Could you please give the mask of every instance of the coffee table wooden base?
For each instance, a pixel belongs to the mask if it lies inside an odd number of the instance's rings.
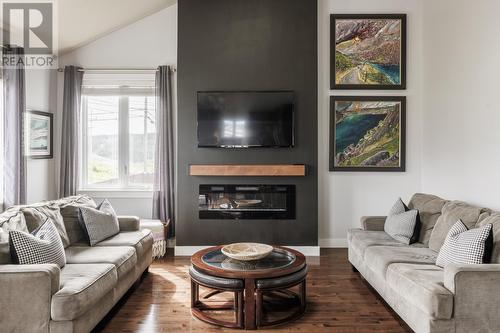
[[[245,279],[245,290],[238,291],[215,289],[200,297],[205,300],[224,292],[233,292],[235,301],[209,305],[200,300],[199,289],[200,285],[210,289],[214,288],[191,279],[191,309],[193,316],[200,320],[210,324],[230,328],[235,328],[252,330],[258,328],[278,325],[296,320],[302,316],[305,311],[306,305],[306,280],[300,281],[299,292],[295,292],[285,289],[260,290],[255,288],[255,279]],[[294,311],[290,314],[280,319],[272,321],[267,321],[264,319],[266,312],[265,307],[271,312],[275,310],[283,312],[284,307]],[[225,310],[234,312],[235,318],[235,322],[224,321],[210,316],[210,311],[223,311]],[[264,296],[269,297],[268,301],[264,300]]]
[[[190,270],[191,280],[191,306],[193,316],[205,322],[215,325],[231,328],[239,328],[251,330],[286,323],[297,319],[305,312],[306,304],[306,283],[307,269],[304,256],[298,251],[282,247],[276,247],[270,255],[276,267],[253,269],[244,267],[243,269],[221,267],[226,257],[222,255],[219,247],[206,248],[194,254],[191,259],[192,266]],[[200,285],[213,290],[203,297],[207,299],[222,292],[234,292],[234,301],[216,305],[208,305],[200,300],[199,291]],[[212,317],[210,311],[234,311],[235,321],[225,321]],[[282,316],[268,320],[278,313]],[[298,287],[298,291],[294,292],[289,289]],[[259,262],[260,268],[267,262]]]
[[[235,291],[231,290],[214,289],[214,288],[191,279],[191,311],[194,316],[200,320],[215,325],[230,328],[244,328],[243,321],[243,290],[239,290]],[[227,292],[234,292],[234,301],[220,304],[215,304],[209,305],[200,300],[199,289],[200,285],[213,290],[201,297],[206,300],[220,293]],[[209,315],[209,312],[215,310],[220,311],[227,310],[234,311],[235,315],[235,321],[233,322],[219,320]]]
[[[278,325],[296,320],[302,316],[306,309],[306,280],[304,279],[292,285],[282,288],[261,290],[257,289],[256,292],[256,323],[257,327],[275,326]],[[283,310],[284,308],[291,309],[295,309],[292,313],[282,318],[271,321],[267,321],[264,319],[265,311],[265,303],[264,296],[266,296],[270,299],[267,304],[270,312],[278,310]],[[299,283],[299,289],[297,293],[287,289],[297,285]]]

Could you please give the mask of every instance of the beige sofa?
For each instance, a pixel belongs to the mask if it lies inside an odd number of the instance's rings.
[[[397,242],[383,231],[385,217],[365,217],[361,219],[363,229],[350,230],[348,236],[348,251],[349,261],[353,266],[415,332],[447,333],[452,332],[468,333],[475,332],[500,332],[500,214],[483,207],[479,207],[462,202],[445,200],[433,195],[423,194],[415,194],[409,203],[409,207],[419,210],[422,224],[419,242],[408,246]],[[488,223],[493,223],[494,245],[491,264],[471,265],[448,265],[443,269],[435,265],[436,257],[449,229],[460,218],[470,229]]]
[[[82,239],[83,234],[77,222],[78,207],[82,205],[95,206],[95,202],[83,195],[21,207],[13,207],[0,215],[0,332],[90,332],[125,293],[147,270],[152,261],[152,249],[153,239],[150,230],[140,230],[138,217],[119,217],[120,233],[92,247],[85,244]],[[36,211],[46,205],[60,207],[70,244],[65,248],[67,263],[61,270],[57,265],[48,264],[38,265],[21,265],[9,264],[5,236],[9,228],[23,229],[25,209],[30,208]]]

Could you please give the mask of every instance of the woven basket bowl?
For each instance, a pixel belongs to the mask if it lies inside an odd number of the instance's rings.
[[[273,250],[273,246],[257,243],[234,243],[225,246],[221,248],[222,253],[228,257],[232,259],[243,261],[247,261],[258,260],[264,258],[270,254]]]

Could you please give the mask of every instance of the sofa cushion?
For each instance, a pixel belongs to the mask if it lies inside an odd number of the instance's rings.
[[[478,264],[489,263],[491,258],[491,252],[493,244],[492,224],[486,224],[480,227],[469,230],[461,220],[458,220],[449,231],[444,243],[439,252],[436,262],[436,266],[444,267],[449,264]]]
[[[85,234],[82,228],[79,223],[79,207],[90,207],[95,208],[96,206],[95,202],[89,197],[85,195],[74,196],[68,197],[53,201],[51,203],[58,205],[60,208],[63,218],[66,230],[69,240],[70,244],[74,244],[84,239]]]
[[[395,263],[433,264],[436,262],[437,253],[428,248],[407,246],[400,247],[388,246],[371,246],[366,249],[364,259],[367,267],[375,273],[383,277],[386,277],[386,271],[389,265]]]
[[[24,216],[19,210],[15,209],[9,209],[4,212],[0,214],[0,264],[7,264],[12,263],[10,252],[9,242],[9,238],[8,234],[10,230],[16,230],[21,231],[28,232]]]
[[[113,264],[116,268],[118,274],[118,278],[120,278],[135,268],[137,261],[137,257],[134,248],[126,246],[116,247],[100,247],[78,246],[71,246],[66,249],[66,261],[70,264],[83,264],[106,263]]]
[[[64,247],[57,229],[52,221],[48,220],[38,228],[34,230],[32,234],[23,231],[13,230],[9,231],[9,244],[11,252],[11,256],[14,262],[22,265],[45,264],[55,264],[62,268],[66,262]]]
[[[111,264],[99,263],[101,264],[68,264],[61,270],[60,281],[60,290],[52,296],[51,305],[51,319],[57,321],[73,320],[79,317],[88,311],[116,286],[117,282],[117,274],[115,266]]]
[[[133,246],[136,251],[138,259],[141,259],[146,252],[151,248],[153,243],[153,239],[152,232],[147,229],[142,230],[127,232],[122,232],[112,237],[98,243],[95,247],[128,246]]]
[[[106,198],[97,208],[87,207],[80,207],[79,222],[85,232],[85,238],[91,246],[94,246],[101,241],[120,233],[119,223],[115,212],[108,200]]]
[[[348,231],[349,249],[355,252],[359,257],[363,258],[365,253],[366,249],[371,246],[407,246],[397,241],[383,231],[367,231],[359,229],[352,229]]]
[[[408,204],[408,209],[415,209],[419,211],[420,227],[419,242],[427,245],[432,231],[435,225],[437,220],[441,214],[443,206],[448,201],[434,195],[427,194],[421,193],[415,193]]]
[[[31,232],[42,225],[48,220],[52,222],[56,228],[59,234],[64,247],[68,247],[70,243],[66,230],[64,223],[63,218],[60,212],[60,208],[56,205],[43,203],[41,204],[37,204],[21,207],[20,210],[23,214],[25,218],[28,229]]]
[[[393,238],[402,243],[408,245],[417,241],[418,241],[418,234],[420,231],[420,227],[418,219],[418,210],[409,210],[400,198],[399,198],[389,212],[384,225],[384,231]]]
[[[496,264],[500,263],[500,213],[496,212],[478,222],[477,227],[481,227],[488,224],[492,224],[493,228],[492,227],[493,239],[493,247],[491,257],[491,262]]]
[[[444,270],[434,265],[416,264],[394,263],[389,266],[386,275],[386,280],[391,292],[387,292],[387,300],[390,305],[406,302],[419,309],[434,319],[450,319],[453,311],[453,295],[444,285]]]
[[[473,228],[477,222],[492,214],[489,209],[476,206],[464,202],[456,201],[450,201],[445,204],[442,211],[442,215],[438,219],[429,239],[429,248],[437,252],[438,252],[443,244],[450,229],[458,220],[461,220],[467,227],[469,229]]]

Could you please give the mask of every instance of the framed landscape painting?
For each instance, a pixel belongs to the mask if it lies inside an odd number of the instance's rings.
[[[385,14],[381,15],[367,14],[352,15],[348,14],[332,14],[330,22],[331,30],[331,68],[330,83],[331,89],[406,89],[406,14]]]
[[[405,151],[406,141],[405,137],[406,97],[331,96],[330,101],[330,171],[405,171]]]
[[[26,155],[31,158],[36,159],[49,159],[53,158],[53,115],[52,113],[37,111],[26,111],[25,135]]]

